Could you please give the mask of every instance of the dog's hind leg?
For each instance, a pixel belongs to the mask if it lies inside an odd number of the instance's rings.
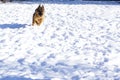
[[[36,23],[34,19],[34,17],[32,21],[32,25],[33,27],[35,23]]]
[[[35,22],[36,24],[35,17],[35,12],[33,15],[32,22],[32,26],[34,26]]]

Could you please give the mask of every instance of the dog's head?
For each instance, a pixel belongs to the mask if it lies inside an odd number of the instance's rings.
[[[43,6],[39,5],[37,9],[34,11],[37,12],[41,17],[44,13],[44,6],[42,5]]]

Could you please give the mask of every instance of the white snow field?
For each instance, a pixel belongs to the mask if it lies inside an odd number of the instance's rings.
[[[38,7],[39,3],[8,3],[10,2],[4,4],[0,2],[0,80],[5,77],[9,76],[14,77],[19,77],[28,78],[32,80],[120,80],[120,5],[99,4],[70,4],[44,3],[45,9],[45,20],[41,26],[31,26],[32,22],[32,17],[34,10]],[[14,79],[17,80],[19,79]]]

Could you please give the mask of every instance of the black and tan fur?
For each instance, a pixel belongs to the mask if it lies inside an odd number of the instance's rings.
[[[40,26],[44,19],[44,14],[45,10],[43,5],[41,6],[40,4],[36,9],[33,15],[33,19],[32,23],[33,27],[36,23],[37,26]]]

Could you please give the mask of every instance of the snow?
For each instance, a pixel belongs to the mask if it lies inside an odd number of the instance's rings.
[[[0,76],[1,80],[14,80],[9,77],[21,77],[16,80],[25,80],[22,78],[26,78],[26,80],[83,80],[119,80],[120,78],[120,49],[120,6],[115,4],[111,5],[107,4],[105,5],[99,4],[55,4],[43,3],[45,7],[45,20],[41,26],[31,26],[32,22],[32,16],[35,10],[39,3],[16,3],[18,2],[9,3],[9,2],[4,4],[0,3]]]

